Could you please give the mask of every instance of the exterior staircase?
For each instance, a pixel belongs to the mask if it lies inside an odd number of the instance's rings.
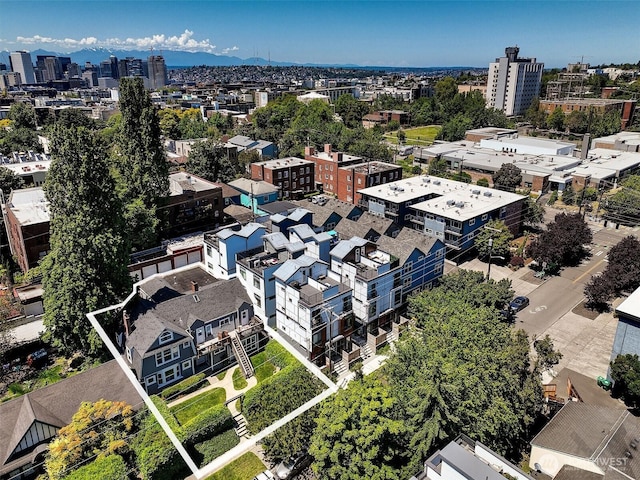
[[[373,353],[370,347],[367,343],[365,343],[360,346],[361,350],[361,356],[363,360],[365,360],[373,356]]]
[[[345,373],[349,370],[348,369],[344,362],[342,360],[335,363],[334,364],[334,372],[338,375],[336,376],[340,377]]]
[[[237,335],[236,330],[229,332],[229,336],[231,340],[232,350],[237,361],[245,378],[248,378],[254,375],[254,370],[249,358],[240,340]]]
[[[387,333],[387,343],[391,344],[397,340],[397,335],[395,331],[392,330]]]
[[[233,418],[235,426],[234,429],[235,432],[239,438],[247,438],[250,436],[249,432],[247,428],[247,423],[245,417],[241,413],[237,413]]]

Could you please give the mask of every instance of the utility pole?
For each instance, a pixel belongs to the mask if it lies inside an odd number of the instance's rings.
[[[487,278],[487,282],[488,282],[490,278],[491,262],[493,257],[492,253],[493,249],[493,232],[499,233],[503,232],[499,229],[496,229],[485,225],[485,226],[482,227],[484,228],[491,231],[491,235],[489,239],[489,254],[488,263]],[[496,258],[502,258],[504,257],[496,256]]]

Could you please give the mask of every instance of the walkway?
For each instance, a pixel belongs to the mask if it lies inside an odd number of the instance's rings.
[[[224,377],[221,381],[214,375],[207,377],[209,385],[187,395],[181,397],[167,404],[170,408],[210,390],[217,388],[224,388],[226,393],[226,398],[229,399],[244,393],[257,384],[257,380],[255,376],[250,377],[247,381],[247,386],[240,390],[235,390],[233,383],[233,372],[240,367],[236,366],[227,370]],[[238,413],[235,409],[235,405],[229,404],[229,408],[232,414]]]

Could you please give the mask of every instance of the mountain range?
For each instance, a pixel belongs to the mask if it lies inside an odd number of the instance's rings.
[[[162,55],[168,68],[199,66],[239,66],[243,65],[264,66],[294,66],[317,67],[356,68],[385,70],[395,69],[399,70],[414,69],[425,70],[444,70],[475,69],[479,67],[407,67],[363,66],[352,64],[318,64],[306,63],[302,64],[291,62],[280,62],[257,57],[243,59],[239,57],[201,52],[193,52],[166,50],[145,51],[135,50],[117,50],[101,48],[85,49],[69,53],[60,53],[39,49],[30,52],[34,63],[38,55],[50,55],[70,57],[72,61],[82,66],[88,61],[97,66],[102,61],[107,60],[112,54],[120,59],[128,57],[145,59],[151,55]],[[0,56],[1,61],[8,64],[9,58],[9,51],[1,51]]]

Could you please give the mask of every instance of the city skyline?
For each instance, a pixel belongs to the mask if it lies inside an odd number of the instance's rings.
[[[294,1],[229,1],[213,2],[188,0],[180,2],[150,1],[28,1],[0,0],[0,49],[8,51],[45,49],[63,54],[87,48],[107,48],[117,50],[142,50],[156,53],[166,50],[196,51],[235,56],[245,59],[257,56],[279,62],[405,67],[467,66],[484,67],[504,54],[504,47],[519,45],[522,57],[534,57],[548,68],[559,67],[582,60],[592,64],[636,62],[640,59],[640,30],[635,26],[640,14],[640,2],[627,1],[593,2],[588,1],[536,2],[476,1]]]

